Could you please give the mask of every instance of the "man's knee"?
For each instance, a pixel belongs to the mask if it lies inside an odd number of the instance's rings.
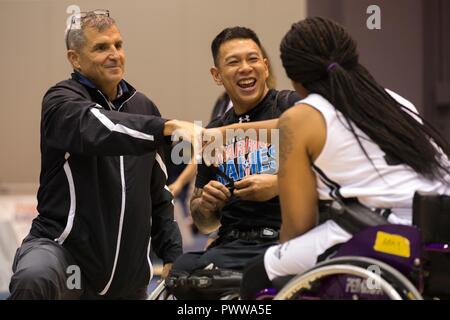
[[[60,293],[58,282],[60,282],[56,273],[49,268],[41,265],[37,265],[33,266],[28,266],[18,270],[12,276],[10,284],[10,295],[9,299],[59,299],[59,291]]]
[[[68,264],[68,260],[61,248],[46,245],[28,246],[20,248],[22,249],[16,257],[14,264],[14,273],[11,279],[10,286],[10,295],[9,299],[69,299],[80,295],[79,290],[70,290],[67,283],[68,276],[66,268]]]
[[[183,271],[189,273],[190,273],[197,269],[202,268],[202,266],[198,264],[201,257],[201,253],[185,253],[177,258],[173,264],[172,270]]]

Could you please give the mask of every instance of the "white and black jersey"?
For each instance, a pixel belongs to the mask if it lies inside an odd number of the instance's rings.
[[[319,198],[324,200],[333,199],[332,193],[338,190],[343,198],[357,198],[363,204],[372,208],[391,208],[394,215],[389,219],[394,219],[393,222],[411,224],[412,215],[412,199],[415,191],[432,192],[443,194],[449,191],[449,186],[439,181],[432,181],[425,178],[406,165],[397,163],[387,157],[385,153],[363,132],[354,124],[355,130],[362,144],[369,155],[372,162],[367,158],[353,134],[349,129],[343,115],[337,110],[323,97],[317,94],[311,94],[299,102],[311,106],[320,111],[326,121],[326,141],[320,154],[314,163],[315,170],[317,178]],[[418,112],[413,104],[392,91],[387,91],[396,101],[413,111]]]
[[[441,194],[450,194],[450,177],[447,177],[448,184],[441,181],[432,181],[424,178],[407,165],[395,163],[392,159],[388,159],[385,154],[367,135],[354,125],[356,132],[373,163],[368,160],[348,126],[342,114],[322,96],[317,94],[311,94],[299,102],[310,106],[322,113],[326,123],[326,141],[320,154],[314,163],[314,169],[317,177],[318,193],[320,199],[327,200],[336,198],[338,193],[345,198],[356,198],[363,204],[372,208],[385,208],[393,210],[388,219],[391,223],[402,224],[411,224],[413,198],[415,191],[434,192]],[[266,252],[264,258],[264,266],[270,280],[282,276],[301,273],[313,267],[316,263],[318,257],[331,247],[346,242],[352,238],[352,234],[345,230],[333,220],[328,220],[305,233],[280,245],[270,247]],[[393,92],[387,92],[403,106],[415,111],[415,107],[408,101]],[[442,155],[444,161],[449,165],[447,157]]]

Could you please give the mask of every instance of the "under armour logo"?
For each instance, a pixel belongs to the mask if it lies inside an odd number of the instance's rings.
[[[248,122],[250,122],[250,118],[249,115],[244,116],[246,117],[239,117],[239,123],[241,123],[245,121]]]

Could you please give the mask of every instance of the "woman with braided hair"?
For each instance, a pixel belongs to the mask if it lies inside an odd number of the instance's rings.
[[[387,218],[390,223],[412,224],[412,201],[415,191],[450,194],[450,169],[448,144],[418,113],[410,102],[391,91],[384,89],[360,63],[355,42],[343,27],[332,21],[321,18],[308,18],[294,24],[282,40],[280,47],[282,63],[296,90],[303,98],[296,106],[287,110],[278,121],[280,132],[280,166],[278,175],[279,193],[282,211],[281,244],[269,248],[263,256],[256,259],[247,266],[242,285],[242,298],[252,298],[259,289],[271,286],[271,280],[277,277],[301,273],[314,266],[318,257],[331,247],[349,240],[353,236],[331,219],[318,225],[317,200],[355,198],[363,205],[374,210],[390,213]]]

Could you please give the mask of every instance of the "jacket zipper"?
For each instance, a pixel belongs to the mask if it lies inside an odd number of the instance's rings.
[[[115,255],[114,262],[110,278],[107,284],[103,290],[98,294],[103,295],[109,290],[109,289],[113,279],[115,272],[117,264],[119,254],[120,250],[121,239],[123,226],[124,215],[125,211],[126,195],[126,189],[124,173],[124,161],[123,156],[120,156],[120,172],[121,176],[122,194],[121,210],[120,215],[119,228],[116,247],[116,251]]]
[[[122,190],[122,198],[120,218],[118,235],[117,240],[116,251],[115,255],[114,262],[110,278],[105,287],[99,294],[104,296],[108,291],[114,277],[120,250],[121,239],[123,226],[123,222],[125,210],[126,198],[126,190],[124,168],[124,160],[123,156],[120,156],[120,170]],[[122,103],[116,111],[120,111],[123,105],[127,102],[132,98],[133,98],[137,91],[135,91],[131,96]],[[107,103],[111,110],[112,109],[109,102],[99,89],[98,91]],[[153,272],[151,266],[151,277]],[[148,250],[149,252],[150,246],[150,242]]]
[[[117,111],[120,111],[123,105],[127,102],[132,98],[133,98],[137,91],[135,90],[131,96],[123,102],[122,103],[117,109],[117,110],[113,107],[111,107],[110,101],[106,98],[100,90],[97,90],[103,98],[111,110]]]

